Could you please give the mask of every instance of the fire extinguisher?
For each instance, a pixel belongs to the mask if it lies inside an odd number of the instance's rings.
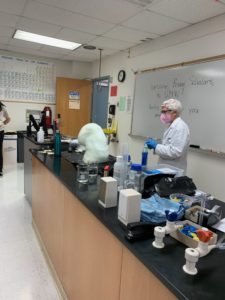
[[[45,124],[47,128],[51,128],[52,126],[52,112],[50,107],[47,106],[43,108],[45,109],[43,110],[45,115]]]

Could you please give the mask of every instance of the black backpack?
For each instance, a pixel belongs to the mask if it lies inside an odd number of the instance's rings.
[[[172,194],[176,193],[180,193],[188,195],[194,195],[195,193],[196,187],[192,179],[187,176],[183,176],[179,177],[176,177],[172,178],[168,177],[162,178],[155,184],[155,189],[157,193],[158,193],[160,197],[168,197]]]

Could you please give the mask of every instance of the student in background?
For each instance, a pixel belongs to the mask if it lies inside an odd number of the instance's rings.
[[[6,124],[10,122],[10,118],[4,104],[0,101],[0,176],[3,176],[3,146],[4,132],[4,128]]]
[[[180,101],[174,99],[170,99],[163,102],[161,106],[161,111],[160,120],[169,127],[167,129],[164,133],[161,145],[157,141],[153,139],[149,139],[146,143],[149,149],[154,149],[154,153],[159,155],[159,164],[167,164],[184,170],[184,174],[186,173],[187,163],[187,156],[190,139],[190,134],[189,129],[187,125],[180,117],[181,112],[182,108]]]

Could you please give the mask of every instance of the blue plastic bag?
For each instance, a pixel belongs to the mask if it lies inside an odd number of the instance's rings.
[[[178,214],[178,219],[182,218],[184,214],[184,210],[180,204],[172,201],[166,198],[162,198],[157,194],[155,194],[149,198],[141,200],[141,221],[146,222],[150,222],[155,224],[159,224],[165,222],[166,222],[166,216],[165,211],[168,210],[172,212],[177,212]]]

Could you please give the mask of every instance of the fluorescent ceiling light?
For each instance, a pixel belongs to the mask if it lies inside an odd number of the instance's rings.
[[[73,42],[71,42],[59,39],[49,37],[32,33],[19,30],[17,30],[14,35],[13,38],[27,41],[32,42],[38,43],[51,46],[62,48],[70,50],[73,50],[81,46],[81,44]]]

